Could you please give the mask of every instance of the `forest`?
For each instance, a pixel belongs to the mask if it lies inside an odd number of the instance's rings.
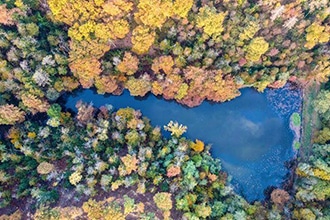
[[[0,0],[0,220],[33,219],[183,219],[191,220],[206,219],[236,220],[247,219],[271,219],[326,220],[330,217],[330,2],[325,0],[74,0]],[[294,161],[290,183],[278,188],[273,187],[267,194],[265,200],[250,202],[234,191],[230,184],[229,174],[222,169],[220,160],[210,154],[210,144],[198,139],[185,138],[184,133],[190,128],[174,120],[162,127],[152,126],[150,121],[139,109],[127,108],[117,109],[109,103],[99,108],[83,101],[76,103],[77,113],[67,110],[63,104],[62,97],[75,91],[92,88],[100,94],[120,95],[127,89],[131,96],[143,97],[150,93],[168,100],[173,100],[189,108],[199,106],[203,101],[220,102],[230,101],[241,95],[240,89],[251,87],[261,93],[267,89],[283,88],[288,82],[302,91],[303,105],[301,114],[297,113],[291,116],[292,123],[301,133],[301,137],[294,144],[298,154]],[[162,130],[169,132],[170,137],[164,137]]]

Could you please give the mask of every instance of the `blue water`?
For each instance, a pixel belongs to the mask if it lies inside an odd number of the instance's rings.
[[[284,166],[285,162],[293,158],[294,152],[292,147],[293,135],[289,127],[289,116],[295,111],[299,111],[300,105],[300,97],[298,91],[280,90],[268,90],[264,93],[259,93],[251,88],[241,89],[241,96],[229,102],[217,103],[203,102],[200,106],[192,108],[185,107],[173,101],[169,101],[150,95],[142,99],[133,98],[127,90],[120,96],[107,96],[99,95],[90,90],[83,90],[68,97],[66,107],[76,111],[75,104],[79,99],[92,104],[97,107],[107,104],[111,104],[116,108],[131,107],[135,109],[140,109],[142,113],[150,119],[152,125],[164,127],[171,119],[187,126],[188,130],[185,136],[192,139],[199,139],[212,146],[211,152],[214,157],[220,158],[223,168],[232,178],[231,182],[235,190],[249,201],[264,200],[264,190],[269,186],[280,186],[289,170]],[[275,102],[279,100],[288,103],[284,107]],[[168,132],[162,131],[168,136]]]

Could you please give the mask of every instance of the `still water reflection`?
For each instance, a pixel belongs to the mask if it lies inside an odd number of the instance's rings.
[[[133,98],[127,90],[120,96],[107,96],[99,95],[90,90],[83,90],[67,98],[66,106],[76,111],[75,104],[78,100],[93,103],[94,106],[99,107],[106,104],[110,104],[117,108],[130,107],[141,110],[144,115],[151,119],[151,124],[161,126],[166,125],[171,119],[187,126],[188,130],[185,136],[194,139],[200,139],[207,143],[212,145],[211,152],[214,157],[220,158],[223,167],[232,177],[232,183],[236,191],[250,201],[264,199],[264,190],[269,186],[279,186],[288,172],[284,163],[294,157],[294,152],[292,148],[293,135],[289,127],[289,116],[294,112],[300,110],[301,99],[299,91],[287,88],[276,90],[267,90],[263,93],[259,93],[252,89],[246,88],[241,90],[241,96],[229,102],[216,104],[208,102],[194,108],[187,108],[173,101],[169,101],[150,95],[142,99]],[[169,136],[168,132],[162,131],[165,135]]]

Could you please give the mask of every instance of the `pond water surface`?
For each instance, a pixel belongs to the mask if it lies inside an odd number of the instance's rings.
[[[141,110],[142,114],[150,118],[152,125],[164,127],[171,119],[189,127],[184,136],[193,139],[199,139],[212,146],[211,151],[212,155],[220,159],[223,168],[232,178],[231,182],[235,190],[249,201],[265,199],[264,190],[270,186],[280,186],[289,171],[284,164],[294,157],[295,153],[292,147],[293,133],[289,127],[289,117],[294,112],[300,111],[301,95],[299,91],[290,89],[288,85],[284,89],[272,90],[268,89],[263,93],[259,93],[249,87],[241,90],[241,96],[229,102],[217,103],[203,102],[200,106],[192,108],[185,107],[173,101],[169,101],[150,95],[144,98],[133,98],[127,90],[120,96],[109,96],[99,95],[91,90],[85,90],[77,92],[67,98],[66,107],[76,111],[75,104],[78,100],[92,103],[96,108],[109,103],[116,108],[130,107]],[[168,132],[162,131],[168,136]]]

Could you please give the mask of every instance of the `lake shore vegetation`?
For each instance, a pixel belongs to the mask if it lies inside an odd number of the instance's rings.
[[[330,65],[330,5],[328,1],[277,0],[265,1],[231,0],[136,0],[0,0],[0,219],[229,219],[328,219],[330,215],[330,91],[329,87]],[[78,89],[95,88],[98,93],[118,95],[125,89],[129,90],[132,96],[144,96],[149,92],[169,100],[174,100],[189,107],[199,106],[204,100],[216,102],[229,101],[240,95],[239,89],[252,86],[261,93],[267,88],[275,89],[283,87],[289,81],[303,90],[312,84],[321,90],[310,91],[311,97],[301,116],[297,113],[292,116],[292,124],[297,130],[302,126],[301,136],[295,145],[302,153],[298,156],[290,187],[275,188],[268,191],[266,200],[249,203],[234,191],[226,174],[221,168],[221,162],[210,155],[210,146],[202,140],[191,140],[181,136],[188,128],[173,120],[163,128],[172,134],[169,138],[163,137],[160,127],[152,127],[148,119],[140,111],[129,108],[120,109],[107,105],[97,109],[87,103],[77,102],[78,113],[74,114],[66,109],[58,100],[62,95]],[[320,120],[319,126],[311,126],[315,121],[316,115]]]

